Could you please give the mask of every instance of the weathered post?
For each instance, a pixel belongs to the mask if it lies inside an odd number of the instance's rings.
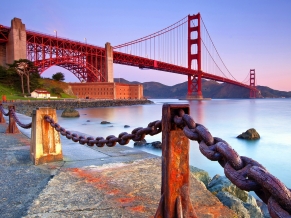
[[[189,172],[189,139],[184,135],[183,130],[178,127],[174,122],[174,116],[179,114],[179,110],[182,109],[189,115],[189,105],[176,105],[164,104],[162,111],[162,176],[161,199],[156,213],[154,218],[166,218],[183,217],[192,218],[197,217],[190,199],[189,192],[190,185],[189,184],[190,177]]]
[[[0,123],[6,123],[6,122],[3,116],[2,110],[0,110]],[[3,108],[1,103],[0,106],[2,108]]]
[[[16,124],[15,119],[13,115],[10,111],[13,110],[15,111],[15,107],[14,105],[10,105],[8,106],[9,116],[9,122],[7,130],[6,128],[6,133],[11,133],[13,134],[20,133],[20,132]]]
[[[44,118],[45,115],[48,115],[53,118],[56,123],[57,121],[56,110],[48,107],[42,107],[44,108],[39,108],[33,111],[32,118],[31,141],[30,155],[32,160],[35,165],[51,162],[63,160],[62,150],[60,140],[60,134],[53,128],[50,125]]]

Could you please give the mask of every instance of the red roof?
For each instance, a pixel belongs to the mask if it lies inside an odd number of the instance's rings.
[[[47,90],[41,89],[37,89],[32,92],[35,92],[39,94],[50,94]]]

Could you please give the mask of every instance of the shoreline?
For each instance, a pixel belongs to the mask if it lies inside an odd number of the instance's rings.
[[[219,184],[219,187],[220,186],[225,183],[226,183],[227,179],[222,179],[226,176],[218,177],[216,176],[211,179],[211,178],[206,170],[199,169],[195,167],[191,167],[191,173],[193,173],[194,177],[204,183],[205,189],[213,193],[215,197],[220,191],[220,195],[223,195],[218,198],[220,202],[224,202],[224,200],[229,198],[229,196],[228,195],[224,196],[226,194],[221,194],[225,192],[225,191],[231,193],[231,196],[232,195],[237,198],[239,196],[237,196],[230,190],[234,189],[233,185],[227,185],[224,189],[226,190],[219,190],[218,191],[216,187],[212,188],[215,190],[210,190],[208,186],[210,183],[210,181],[214,180],[213,184]],[[241,200],[242,199],[238,199],[234,201],[238,203],[243,210],[238,213],[250,214],[254,213],[260,217],[261,216],[261,212],[259,212],[263,209],[259,209],[257,203],[253,205],[254,204],[250,205],[248,202],[246,208],[242,205],[245,203],[241,202]],[[252,196],[248,196],[248,194],[243,194],[244,198],[247,198],[249,202],[254,202],[256,201]],[[254,208],[251,210],[245,209],[249,207],[250,207]],[[34,102],[29,106],[35,106]],[[122,157],[128,156],[122,153]],[[18,108],[16,105],[16,112],[19,113],[17,109]],[[120,106],[127,106],[128,104],[124,105],[117,105]],[[99,148],[94,148],[94,150],[98,150],[99,151]],[[240,190],[240,194],[245,192]],[[58,105],[58,107],[64,106],[62,105]],[[108,163],[112,163],[108,159]],[[88,162],[87,157],[85,162]],[[103,158],[101,162],[103,162],[104,164],[104,162]],[[101,147],[100,152],[102,148],[103,150],[105,149]],[[148,153],[149,156],[153,155]],[[27,105],[23,105],[24,107],[26,106],[27,108]],[[31,138],[25,134],[28,138]],[[121,146],[121,147],[125,149],[125,147]],[[135,152],[129,152],[131,154]],[[85,102],[88,103],[93,103],[91,102]],[[24,133],[21,130],[22,134]],[[94,164],[97,161],[95,160]],[[22,103],[24,102],[20,102],[18,103]],[[66,147],[64,144],[64,148]],[[134,102],[137,103],[137,101]],[[109,107],[113,105],[108,106]],[[130,104],[133,105],[135,104]],[[237,189],[236,187],[235,190]],[[227,206],[229,205],[224,205]]]
[[[18,113],[26,115],[31,117],[32,111],[37,108],[42,107],[49,107],[53,108],[57,110],[63,110],[69,108],[78,109],[83,108],[112,107],[125,106],[138,105],[153,104],[155,103],[147,99],[141,100],[132,99],[100,100],[83,100],[77,99],[79,100],[55,100],[33,101],[18,101],[2,103],[4,108],[7,109],[9,105],[14,105],[15,107],[15,111]]]

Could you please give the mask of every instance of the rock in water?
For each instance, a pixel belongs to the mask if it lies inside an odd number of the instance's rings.
[[[106,121],[101,121],[100,125],[101,124],[112,124],[110,122]]]
[[[142,141],[138,141],[134,142],[134,146],[143,146],[147,143],[145,139],[140,140]]]
[[[151,143],[152,147],[159,149],[162,149],[162,143],[160,141],[156,141]]]
[[[245,132],[237,136],[237,138],[239,138],[251,140],[260,139],[260,136],[257,131],[253,128],[252,128],[250,129],[249,129]]]
[[[61,117],[80,117],[80,115],[78,111],[72,108],[68,108],[66,109],[62,112]]]

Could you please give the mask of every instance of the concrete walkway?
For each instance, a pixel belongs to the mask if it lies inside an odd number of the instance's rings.
[[[153,217],[157,209],[160,197],[161,175],[161,158],[129,147],[118,145],[112,148],[106,147],[100,148],[81,145],[61,137],[64,159],[63,161],[37,166],[33,166],[29,156],[30,130],[19,129],[23,132],[19,134],[4,134],[8,124],[0,124],[0,170],[0,217]],[[232,211],[225,207],[198,181],[191,174],[191,198],[198,217],[237,217]],[[17,114],[23,123],[28,123],[32,118]]]

